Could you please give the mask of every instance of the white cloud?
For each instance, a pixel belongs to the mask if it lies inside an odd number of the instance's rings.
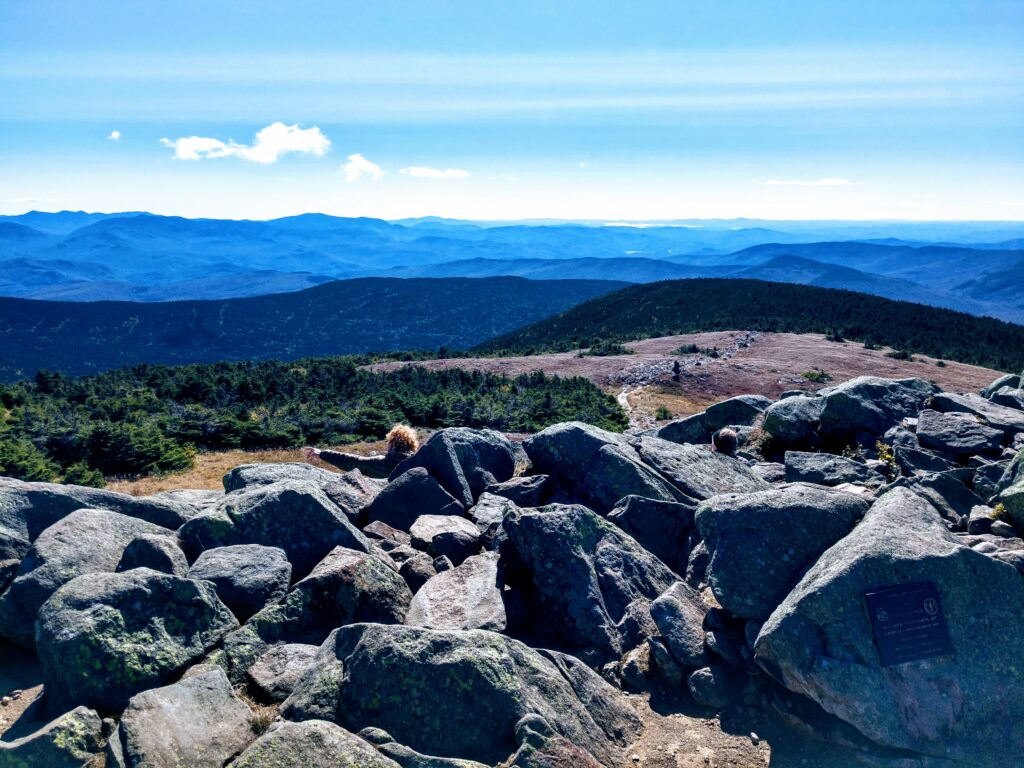
[[[752,183],[769,186],[820,187],[847,186],[856,183],[848,179],[833,177],[828,177],[815,180],[781,179],[773,179],[763,180],[753,179]]]
[[[51,203],[59,201],[59,198],[22,197],[20,198],[14,198],[9,200],[8,202],[20,204]]]
[[[370,178],[374,181],[379,180],[386,172],[377,164],[365,158],[363,155],[357,153],[348,156],[348,162],[342,166],[348,182],[357,182],[365,176]]]
[[[585,161],[580,161],[577,166],[581,169],[585,169],[589,167],[587,162]]]
[[[400,169],[399,173],[418,178],[427,178],[447,180],[468,178],[471,174],[467,170],[453,168],[439,169],[422,166],[412,166]]]
[[[176,159],[191,160],[210,159],[233,156],[261,164],[276,163],[281,156],[292,153],[307,154],[319,157],[326,153],[331,143],[318,127],[302,129],[297,125],[286,125],[280,122],[276,122],[258,131],[251,146],[230,141],[226,143],[218,139],[198,136],[184,137],[173,140],[166,138],[159,139],[162,145],[174,149]]]
[[[107,137],[107,139],[116,142],[120,140],[122,136],[121,132],[117,130],[113,130]]]

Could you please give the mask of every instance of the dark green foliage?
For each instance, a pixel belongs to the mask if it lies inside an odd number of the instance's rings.
[[[824,383],[829,381],[833,378],[824,371],[819,369],[803,372],[802,376],[809,381],[817,383]]]
[[[676,354],[684,355],[697,354],[701,352],[700,348],[695,343],[691,343],[686,345],[681,346],[676,350]]]
[[[627,348],[621,343],[613,341],[603,340],[594,344],[582,354],[585,356],[612,356],[633,354],[633,351]]]
[[[98,470],[89,468],[85,462],[79,462],[68,467],[65,471],[62,481],[66,484],[102,488],[105,484],[105,479],[102,473]]]
[[[656,410],[654,418],[659,421],[670,420],[673,418],[673,414],[667,407],[663,406],[659,406]]]
[[[441,348],[441,357],[452,357],[459,350],[624,286],[618,282],[578,280],[537,281],[511,277],[423,279],[364,278],[332,282],[301,291],[237,299],[145,303],[123,302],[53,302],[0,297],[0,382],[29,378],[39,369],[83,375],[140,363],[176,365],[227,360],[291,360],[303,357],[370,353],[376,351]]]
[[[513,378],[459,370],[430,371],[415,365],[377,374],[360,369],[356,357],[302,359],[294,362],[238,362],[168,367],[143,365],[76,379],[42,372],[33,381],[0,387],[0,403],[10,443],[36,457],[39,467],[49,466],[48,480],[58,471],[48,460],[64,468],[65,477],[97,483],[102,475],[141,475],[182,470],[192,465],[195,450],[248,449],[299,446],[308,443],[331,444],[382,437],[397,421],[428,428],[453,426],[486,427],[512,432],[533,432],[560,421],[577,419],[618,431],[628,423],[616,400],[585,379],[549,377],[540,372]]]
[[[634,286],[586,302],[563,313],[479,345],[479,352],[521,354],[531,351],[566,351],[587,346],[597,339],[628,340],[708,331],[745,329],[768,332],[811,333],[839,332],[843,338],[880,344],[937,357],[1008,371],[1019,371],[1024,365],[1024,326],[923,305],[897,301],[850,291],[739,279],[692,279],[660,282]]]
[[[27,481],[51,481],[56,473],[56,468],[29,440],[4,438],[0,442],[0,475],[8,476]]]
[[[902,349],[897,349],[886,353],[886,357],[898,360],[909,361],[913,361],[913,356],[909,351]]]

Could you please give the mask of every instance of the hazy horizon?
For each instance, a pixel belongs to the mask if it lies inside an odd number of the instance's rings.
[[[872,2],[851,6],[800,1],[783,5],[640,2],[623,11],[613,4],[575,2],[504,4],[464,2],[340,4],[317,0],[165,4],[119,0],[86,6],[65,0],[0,5],[0,214],[45,210],[144,211],[189,217],[266,219],[309,212],[394,219],[432,215],[469,220],[681,220],[689,219],[965,221],[1024,221],[1024,48],[1024,2]]]

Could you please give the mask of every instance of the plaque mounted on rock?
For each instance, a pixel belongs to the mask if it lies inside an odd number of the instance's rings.
[[[881,663],[885,667],[954,653],[936,584],[930,581],[923,581],[877,588],[864,594]]]

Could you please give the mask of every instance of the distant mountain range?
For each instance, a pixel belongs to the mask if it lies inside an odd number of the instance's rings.
[[[1024,222],[831,222],[681,221],[634,224],[627,222],[471,222],[430,217],[397,221],[307,214],[268,221],[188,219],[139,213],[32,212],[0,218],[0,295],[58,301],[128,300],[149,302],[242,297],[295,291],[339,279],[362,277],[478,277],[517,276],[540,280],[582,279],[642,282],[699,277],[739,277],[850,289],[1024,323]]]
[[[611,281],[531,281],[513,276],[475,280],[463,278],[419,279],[366,278],[332,282],[297,292],[236,299],[150,303],[112,302],[57,302],[0,297],[0,382],[28,378],[40,369],[80,375],[141,363],[166,364],[269,359],[290,360],[302,357],[418,349],[435,351],[439,348],[463,349],[628,285]]]

